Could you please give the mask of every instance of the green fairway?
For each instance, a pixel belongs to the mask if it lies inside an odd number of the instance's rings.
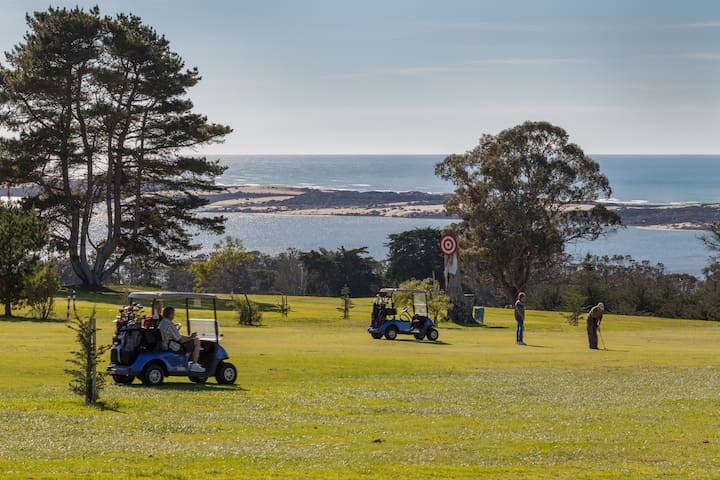
[[[291,298],[289,320],[267,310],[263,327],[236,327],[230,311],[221,312],[225,345],[239,373],[237,386],[197,385],[177,376],[158,388],[108,385],[101,395],[102,407],[87,407],[67,390],[66,359],[75,347],[73,333],[64,322],[0,321],[3,349],[0,377],[0,478],[160,478],[164,479],[239,478],[464,478],[469,479],[718,478],[720,467],[720,373],[717,362],[720,326],[716,323],[607,315],[602,327],[608,351],[589,351],[583,326],[570,328],[559,313],[527,311],[526,347],[515,346],[512,310],[487,309],[487,327],[463,327],[442,323],[439,343],[420,342],[402,335],[398,341],[374,340],[366,333],[371,299],[355,300],[351,320],[340,320],[339,299]],[[101,338],[110,343],[114,303],[97,303]],[[79,311],[89,313],[93,302],[116,301],[119,295],[80,296]],[[253,297],[269,310],[279,297]]]

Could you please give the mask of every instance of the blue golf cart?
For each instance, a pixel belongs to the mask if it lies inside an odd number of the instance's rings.
[[[433,320],[428,316],[427,303],[427,293],[422,290],[391,288],[385,288],[380,290],[373,305],[370,325],[368,331],[375,340],[384,337],[388,340],[395,340],[399,334],[413,335],[416,339],[421,340],[425,338],[432,341],[438,341],[439,333]]]
[[[220,344],[221,335],[217,319],[217,297],[211,294],[184,292],[133,292],[128,295],[128,303],[120,309],[120,314],[116,319],[116,330],[113,340],[110,363],[106,371],[118,384],[130,384],[138,377],[145,385],[154,386],[161,385],[166,376],[184,376],[196,383],[205,383],[209,377],[214,376],[218,384],[234,384],[237,377],[237,371],[233,364],[226,361],[230,356]],[[194,332],[201,340],[201,351],[198,361],[205,369],[204,373],[190,372],[187,354],[181,351],[162,350],[160,332],[150,316],[145,316],[143,302],[150,307],[155,300],[161,300],[165,306],[175,306],[176,319],[184,313],[187,336]],[[182,324],[176,324],[178,328],[182,334]]]

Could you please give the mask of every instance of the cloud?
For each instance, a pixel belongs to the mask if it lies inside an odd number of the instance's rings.
[[[681,58],[692,60],[715,62],[720,61],[720,52],[692,52],[681,55]]]
[[[478,64],[501,65],[530,66],[545,66],[550,65],[573,64],[587,63],[590,59],[582,58],[501,58],[499,59],[491,59],[474,61],[473,63]]]
[[[485,69],[470,65],[448,66],[444,66],[440,65],[436,66],[400,66],[372,68],[362,71],[331,74],[323,75],[322,78],[335,80],[346,79],[374,77],[417,77],[430,75],[439,73],[443,74],[447,73],[470,72],[484,71]]]
[[[418,77],[436,74],[461,73],[488,71],[490,66],[518,66],[537,67],[557,65],[589,63],[590,59],[584,58],[498,58],[494,59],[476,60],[462,65],[439,65],[397,66],[371,68],[363,71],[339,73],[323,75],[322,78],[336,80],[373,77]]]
[[[705,29],[720,28],[720,20],[710,20],[706,21],[692,23],[689,23],[673,25],[672,28],[683,29]]]

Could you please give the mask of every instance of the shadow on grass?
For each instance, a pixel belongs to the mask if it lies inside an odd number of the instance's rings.
[[[539,345],[527,344],[524,346],[534,348],[552,348],[552,347],[544,345]]]
[[[471,328],[475,328],[498,329],[507,329],[512,327],[501,325],[482,324],[474,323],[465,324],[461,323],[453,323],[456,325],[460,327]]]
[[[50,318],[45,320],[31,317],[25,317],[11,316],[13,317],[0,316],[0,322],[7,322],[18,323],[22,322],[43,323],[56,323],[58,324],[63,323],[67,323],[66,319],[62,318]]]
[[[168,390],[175,391],[195,392],[220,391],[250,391],[237,385],[224,385],[212,383],[163,383],[162,385],[154,387],[147,386],[140,383],[135,383],[127,385],[117,385],[122,388],[139,389]]]
[[[101,411],[109,411],[117,413],[122,413],[119,407],[119,403],[116,401],[99,401],[93,406],[97,409]]]
[[[441,340],[433,341],[428,340],[424,340],[410,339],[411,338],[403,339],[399,338],[395,340],[394,341],[402,343],[418,343],[430,345],[453,345],[450,343],[448,343]]]

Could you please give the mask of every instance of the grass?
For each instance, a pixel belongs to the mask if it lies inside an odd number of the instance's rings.
[[[595,479],[618,478],[717,478],[720,467],[720,370],[716,364],[720,329],[717,323],[606,315],[603,331],[608,351],[589,351],[583,327],[568,327],[558,313],[528,311],[526,347],[515,346],[511,311],[487,309],[488,328],[441,325],[440,343],[419,342],[406,337],[396,341],[372,340],[366,332],[371,299],[357,299],[350,320],[340,320],[340,299],[290,298],[291,316],[285,321],[273,310],[277,297],[252,297],[265,306],[264,327],[235,327],[231,311],[221,311],[225,345],[239,371],[238,386],[196,385],[175,377],[159,388],[108,385],[101,395],[101,407],[87,407],[69,392],[63,368],[74,345],[72,333],[63,322],[0,321],[4,349],[0,377],[0,478],[31,478],[158,478],[169,479],[218,478],[406,478]],[[102,333],[109,341],[115,306],[116,296],[106,294],[78,299],[78,310],[84,315],[96,304]]]

